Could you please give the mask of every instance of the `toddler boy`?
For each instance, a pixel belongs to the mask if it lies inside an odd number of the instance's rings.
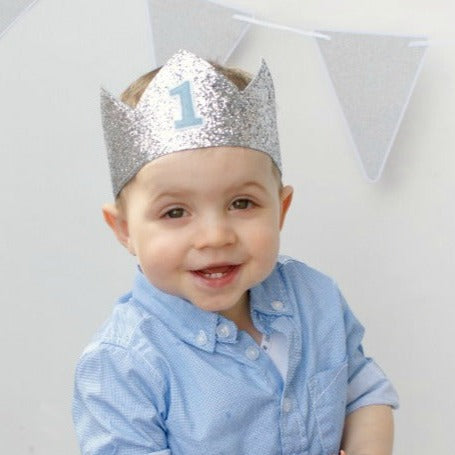
[[[281,166],[272,79],[264,62],[253,80],[245,73],[212,65],[186,51],[179,51],[158,71],[144,76],[125,92],[122,103],[104,91],[102,95],[103,123],[116,202],[103,207],[104,218],[127,250],[138,258],[138,272],[131,292],[120,298],[108,320],[84,352],[77,367],[73,415],[83,454],[212,455],[276,455],[281,454],[336,455],[342,447],[348,455],[390,455],[393,429],[390,408],[398,406],[395,390],[376,364],[364,355],[361,344],[363,329],[348,307],[333,281],[302,263],[287,257],[278,257],[280,231],[292,198],[292,188],[281,184]]]

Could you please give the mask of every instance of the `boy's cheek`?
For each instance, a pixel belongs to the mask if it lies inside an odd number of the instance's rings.
[[[254,244],[261,245],[265,245],[265,244],[270,246],[279,243],[279,236],[280,232],[278,224],[274,224],[271,220],[270,223],[264,224],[257,226],[252,226],[249,233],[250,242]]]

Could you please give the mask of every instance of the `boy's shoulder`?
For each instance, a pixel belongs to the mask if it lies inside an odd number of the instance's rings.
[[[299,313],[313,314],[317,315],[327,314],[327,311],[334,311],[338,314],[341,309],[342,301],[340,292],[336,283],[332,278],[299,260],[288,256],[281,255],[278,259],[276,266],[269,277],[265,280],[253,294],[256,294],[256,300],[261,299],[267,299],[267,296],[273,296],[273,299],[288,303],[290,308]]]
[[[336,283],[332,278],[302,261],[286,255],[280,255],[278,258],[277,265],[274,272],[271,277],[274,278],[274,273],[278,274],[279,277],[287,287],[301,286],[310,287],[316,289],[324,289],[336,287]]]
[[[144,323],[150,319],[150,315],[139,305],[135,301],[130,291],[119,298],[114,307],[110,315],[93,336],[91,341],[85,350],[84,353],[102,345],[115,347],[123,349],[128,349]]]

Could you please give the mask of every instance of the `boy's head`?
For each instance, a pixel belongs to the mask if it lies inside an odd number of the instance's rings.
[[[178,90],[173,92],[173,87],[163,89],[158,81],[158,93],[147,94],[151,81],[160,76],[159,70],[143,75],[122,94],[122,102],[134,109],[139,103],[144,109],[144,97],[153,99],[154,103],[146,106],[139,122],[153,109],[161,110],[167,115],[169,95],[181,103],[178,119],[173,120],[177,134],[167,131],[164,144],[177,144],[176,149],[154,156],[154,150],[142,164],[143,151],[116,150],[110,156],[111,171],[117,172],[113,179],[116,203],[103,206],[104,216],[119,240],[138,260],[144,274],[152,284],[166,292],[183,297],[202,309],[221,312],[227,316],[247,300],[247,290],[267,277],[275,264],[279,243],[279,233],[292,197],[292,187],[282,187],[273,95],[263,78],[252,79],[247,73],[214,65],[217,75],[214,80],[211,66],[208,81],[213,83],[204,93],[203,107],[192,99],[198,84],[189,78],[187,86],[179,80]],[[108,149],[123,143],[115,129],[115,116],[106,116]],[[130,111],[120,111],[120,129],[125,130],[124,116],[136,119]],[[233,116],[233,107],[240,118],[216,118],[224,113]],[[259,106],[263,119],[255,112],[243,112]],[[136,135],[143,133],[142,127],[132,126]],[[230,97],[239,106],[225,106]],[[231,94],[224,97],[216,93],[227,89]],[[145,132],[144,143],[150,144],[149,132]],[[111,161],[118,158],[118,153],[123,153],[120,162]],[[163,145],[162,136],[155,144]],[[244,94],[248,100],[237,100]],[[115,138],[109,145],[109,134]],[[237,139],[232,133],[241,133]]]
[[[160,67],[143,75],[136,80],[121,94],[120,99],[123,103],[133,108],[135,108],[150,83],[162,68]],[[227,67],[214,62],[209,62],[213,67],[228,80],[235,84],[236,87],[240,90],[244,90],[252,80],[252,75],[249,73],[238,68]],[[281,171],[275,162],[271,158],[270,161],[273,173],[275,176],[281,187]],[[116,201],[119,206],[124,205],[124,199],[122,196],[122,191],[120,191],[116,197]],[[129,181],[134,180],[134,177]]]

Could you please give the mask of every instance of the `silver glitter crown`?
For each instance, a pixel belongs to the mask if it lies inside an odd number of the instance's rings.
[[[123,103],[101,88],[101,106],[104,134],[107,150],[114,196],[118,195],[127,182],[147,163],[157,158],[174,152],[192,149],[219,146],[238,146],[257,150],[268,154],[281,171],[281,161],[276,116],[273,80],[264,60],[257,74],[244,90],[239,90],[237,86],[216,70],[211,64],[187,51],[181,50],[169,59],[146,88],[135,109]]]

